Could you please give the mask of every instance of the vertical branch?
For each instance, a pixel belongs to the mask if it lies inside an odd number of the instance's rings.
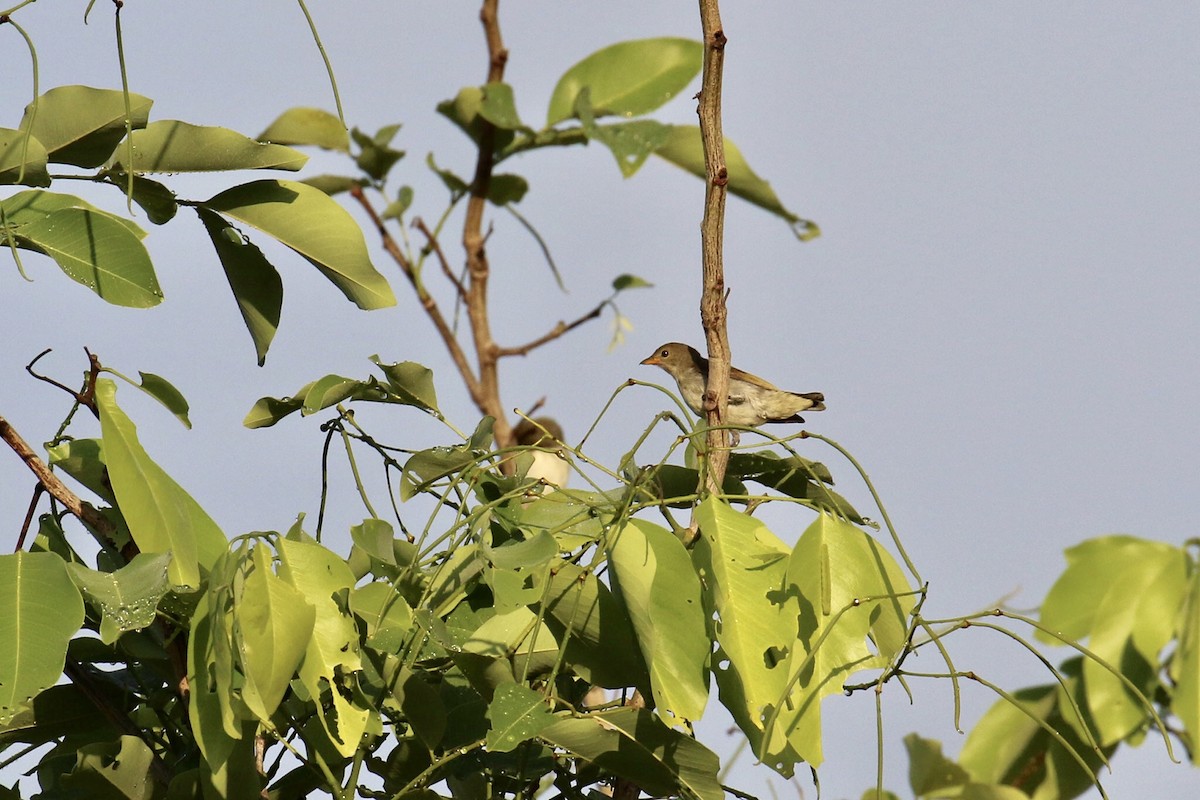
[[[731,358],[726,324],[727,314],[723,262],[723,228],[728,179],[721,121],[721,93],[723,62],[726,39],[721,24],[718,0],[699,0],[704,46],[702,81],[698,111],[706,168],[706,186],[704,212],[701,228],[703,285],[700,308],[710,365],[703,405],[709,430],[706,445],[708,489],[715,492],[720,490],[729,456],[729,431],[711,429],[726,421],[730,362]]]
[[[493,170],[496,130],[492,124],[482,119],[476,167],[466,211],[463,234],[463,245],[466,253],[468,277],[467,306],[478,361],[479,399],[480,411],[495,418],[494,433],[498,447],[506,447],[513,443],[512,430],[500,401],[497,363],[499,358],[499,348],[491,335],[487,291],[490,270],[486,252],[486,237],[483,230],[483,218]],[[502,40],[498,16],[498,0],[483,0],[480,17],[484,29],[489,57],[487,81],[491,83],[502,81],[508,54]]]

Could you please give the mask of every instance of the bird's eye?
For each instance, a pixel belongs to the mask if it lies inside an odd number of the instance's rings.
[[[663,349],[660,354],[660,356],[664,358],[669,357],[669,352],[671,352],[667,349]]]

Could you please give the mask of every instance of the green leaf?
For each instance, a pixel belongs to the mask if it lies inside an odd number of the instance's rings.
[[[437,411],[437,401],[432,370],[420,364],[411,361],[391,363],[383,363],[377,354],[369,358],[383,373],[387,380],[390,388],[400,402],[412,405],[431,411]]]
[[[420,451],[409,458],[403,469],[399,493],[402,501],[406,501],[426,489],[436,481],[471,467],[478,461],[478,457],[468,447],[436,447]]]
[[[483,557],[492,565],[504,569],[514,569],[540,566],[559,554],[558,542],[546,531],[531,534],[526,540],[506,543],[499,547],[492,547],[485,542],[482,546]]]
[[[54,87],[37,100],[36,113],[32,104],[26,108],[21,127],[28,130],[44,144],[53,162],[88,168],[99,167],[109,158],[126,133],[126,106],[124,94],[119,90],[98,89],[79,85]],[[134,131],[145,127],[153,101],[141,95],[129,93],[130,126]]]
[[[411,186],[402,186],[398,192],[397,199],[388,204],[381,216],[384,219],[402,219],[403,215],[410,208],[413,201],[414,192]]]
[[[350,531],[352,541],[360,548],[371,557],[390,565],[397,565],[393,548],[394,532],[391,525],[385,520],[369,518],[358,525],[352,526]]]
[[[192,426],[188,415],[189,405],[186,399],[178,389],[166,379],[156,374],[139,371],[141,382],[137,387],[160,403],[166,408],[190,430]]]
[[[689,39],[665,37],[617,43],[595,52],[573,66],[560,78],[552,94],[547,115],[547,127],[565,120],[574,115],[576,98],[585,89],[590,89],[592,104],[598,115],[605,114],[632,116],[643,114],[658,108],[684,89],[699,72],[702,64],[703,48],[702,43]]]
[[[113,216],[77,196],[39,190],[25,190],[12,195],[0,201],[0,208],[3,208],[6,222],[15,228],[45,219],[57,211],[70,208],[90,210],[110,217],[126,227],[139,240],[146,238],[146,232],[131,220]]]
[[[263,397],[258,399],[247,414],[243,421],[244,426],[252,429],[272,426],[287,416],[301,409],[308,390],[315,384],[315,380],[300,388],[296,395],[287,397]]]
[[[101,614],[100,638],[106,645],[115,642],[119,635],[126,631],[143,629],[154,622],[159,601],[171,589],[168,576],[171,553],[152,555],[140,552],[127,564],[115,572],[101,572],[76,564],[67,564],[69,574],[86,599],[95,605]]]
[[[487,736],[487,749],[494,752],[511,752],[520,744],[537,736],[547,727],[555,722],[555,718],[551,713],[544,696],[521,684],[507,684],[497,688],[489,705],[487,715],[492,724]]]
[[[328,736],[343,757],[349,757],[357,749],[370,717],[370,712],[356,704],[339,689],[342,682],[362,668],[358,631],[352,618],[342,612],[334,597],[350,590],[356,581],[345,561],[316,542],[281,539],[276,543],[280,559],[279,576],[304,595],[316,612],[313,630],[298,672],[300,680],[312,698],[330,697],[331,706],[322,706],[319,716]]]
[[[622,598],[631,618],[642,653],[649,667],[654,701],[659,714],[668,725],[686,725],[701,718],[708,699],[710,641],[707,633],[699,579],[682,542],[668,530],[643,520],[631,520],[610,536],[607,550],[616,590]]]
[[[618,292],[634,288],[648,288],[653,287],[653,284],[638,276],[626,273],[619,276],[613,280],[612,286],[614,291]]]
[[[732,453],[727,474],[760,483],[801,501],[811,508],[845,518],[857,524],[863,524],[867,521],[838,493],[829,488],[833,480],[827,467],[823,464],[796,456],[782,458],[772,452]]]
[[[760,760],[787,778],[801,757],[789,740],[785,717],[769,730],[769,749],[764,750],[767,716],[782,695],[788,676],[784,661],[794,641],[801,608],[795,593],[784,592],[789,548],[760,521],[734,510],[728,504],[709,496],[695,510],[701,533],[692,551],[692,559],[701,577],[706,618],[715,616],[715,638],[720,648],[711,656],[720,698],[750,742]],[[791,716],[798,716],[798,708],[792,707]]]
[[[302,412],[305,416],[313,414],[351,398],[374,396],[382,400],[382,389],[372,382],[363,382],[332,374],[323,377],[312,384],[304,397]]]
[[[950,759],[943,755],[941,743],[930,739],[925,739],[914,733],[904,736],[904,742],[909,758],[909,784],[916,796],[936,795],[967,784],[970,779],[967,771]]]
[[[1187,591],[1187,558],[1179,547],[1128,536],[1108,536],[1089,540],[1066,551],[1068,567],[1050,590],[1041,608],[1041,622],[1048,628],[1076,641],[1087,638],[1089,649],[1100,658],[1119,669],[1148,695],[1154,694],[1159,653],[1174,634],[1175,622]],[[1090,658],[1082,665],[1087,703],[1099,729],[1101,744],[1117,742],[1142,725],[1146,714],[1144,704],[1130,693],[1121,680]],[[1046,634],[1037,634],[1043,641],[1057,641]]]
[[[442,169],[438,167],[431,152],[427,156],[426,162],[428,167],[439,176],[453,197],[459,197],[463,195],[468,191],[469,187],[468,183],[451,171]]]
[[[253,550],[253,568],[245,579],[243,594],[235,609],[235,625],[240,637],[240,659],[245,682],[242,688],[242,699],[253,713],[263,722],[270,721],[306,651],[315,621],[315,608],[306,601],[304,593],[276,575],[272,570],[272,559],[266,546],[260,543]]]
[[[245,169],[279,169],[293,171],[299,170],[309,159],[304,153],[282,145],[262,143],[227,128],[211,126],[199,126],[176,120],[165,120],[152,123],[132,133],[133,153],[132,169],[126,162],[128,152],[121,146],[114,152],[110,167],[113,171],[143,173],[218,172]]]
[[[521,125],[512,102],[511,87],[506,93],[501,84],[490,84],[484,87],[470,86],[462,88],[453,100],[443,101],[437,105],[437,111],[451,121],[462,130],[477,144],[481,143],[483,131],[488,122],[483,106],[488,105],[487,114],[500,121],[499,125],[494,124],[492,138],[493,150],[497,152],[508,146],[514,140],[514,131],[505,126],[513,124],[524,130],[528,130]]]
[[[393,149],[389,144],[401,127],[398,123],[382,127],[372,138],[355,127],[349,134],[361,150],[355,160],[358,167],[375,181],[382,181],[394,165],[405,156],[405,151]]]
[[[513,203],[519,203],[528,191],[529,187],[528,182],[520,175],[502,173],[493,175],[489,184],[488,200],[498,206],[504,206]]]
[[[755,173],[734,143],[727,138],[724,142],[729,192],[740,197],[787,221],[799,239],[806,241],[819,236],[820,230],[814,222],[801,218],[783,206],[769,183]],[[656,151],[657,155],[703,179],[707,177],[700,131],[697,126],[672,126],[666,143]]]
[[[18,711],[27,706],[39,692],[55,683],[62,673],[68,642],[84,622],[84,606],[78,590],[71,581],[63,560],[55,554],[19,552],[0,556],[0,727],[8,725]]]
[[[513,89],[511,85],[501,82],[491,82],[482,87],[482,99],[479,109],[479,115],[498,128],[507,130],[528,129],[520,120],[515,104]]]
[[[304,179],[299,182],[317,189],[331,196],[349,191],[355,187],[363,185],[361,180],[346,176],[323,174]]]
[[[847,678],[859,670],[884,666],[906,643],[908,613],[916,601],[905,575],[887,551],[872,537],[845,520],[822,514],[806,529],[790,556],[786,574],[789,594],[799,594],[801,607],[798,638],[789,646],[786,667],[789,683],[777,699],[787,704],[778,704],[780,724],[796,751],[815,768],[822,762],[821,701],[829,695],[840,693]],[[867,647],[868,633],[876,646],[877,654],[872,654]]]
[[[413,611],[394,586],[386,582],[374,582],[352,589],[350,596],[350,607],[354,614],[365,622],[367,633],[367,645],[381,652],[398,653],[411,634],[413,626]]]
[[[0,128],[0,185],[21,183],[25,185],[43,187],[51,185],[51,180],[47,170],[47,154],[44,145],[35,137],[27,135],[22,131]]]
[[[540,738],[584,758],[604,770],[631,780],[648,794],[657,796],[678,795],[705,800],[723,800],[725,794],[717,774],[719,763],[718,757],[689,735],[666,727],[655,715],[644,709],[623,708],[579,717],[561,718],[541,731]]]
[[[212,209],[263,231],[306,258],[360,308],[374,309],[392,306],[397,302],[387,282],[371,263],[361,229],[345,209],[320,190],[297,182],[269,180],[261,180],[233,187],[211,198],[207,204]]]
[[[335,115],[322,109],[301,107],[294,107],[284,112],[278,117],[256,138],[262,142],[296,146],[313,145],[324,149],[349,152],[349,138],[347,130],[341,120]]]
[[[576,99],[576,115],[581,119],[583,131],[589,139],[601,142],[611,151],[624,177],[628,178],[638,171],[649,156],[668,142],[672,127],[652,120],[636,120],[629,122],[604,125],[596,124],[590,98],[589,90],[585,88]]]
[[[1171,679],[1175,682],[1175,691],[1171,699],[1170,710],[1183,724],[1184,729],[1191,735],[1193,741],[1200,741],[1200,571],[1192,564],[1186,596],[1178,618],[1178,627],[1174,637],[1177,642],[1177,650],[1169,666]],[[1194,765],[1200,764],[1200,748],[1191,748],[1192,761]]]
[[[209,209],[201,206],[196,210],[214,246],[245,324],[254,344],[259,366],[263,365],[268,350],[279,325],[283,296],[282,281],[276,269],[265,257],[259,248],[243,236],[222,217]]]
[[[21,227],[15,234],[16,246],[47,255],[52,258],[69,277],[90,289],[109,303],[126,307],[143,308],[157,305],[163,297],[148,254],[137,235],[131,232],[126,222],[104,212],[80,208],[63,208]]]
[[[172,553],[174,557],[168,570],[173,585],[199,588],[203,570],[209,569],[226,550],[228,544],[222,532],[191,496],[151,459],[138,441],[136,427],[117,405],[115,400],[116,386],[111,380],[98,380],[95,395],[100,418],[104,453],[114,494],[134,539],[143,553]]]
[[[50,464],[62,470],[98,496],[110,503],[115,503],[105,470],[101,441],[97,439],[76,439],[64,441],[47,449]]]
[[[543,600],[546,624],[561,641],[566,636],[566,660],[577,675],[594,684],[607,688],[635,686],[647,694],[650,689],[649,673],[641,654],[631,621],[623,605],[594,574],[568,562],[561,562],[553,572]]]
[[[153,800],[157,796],[152,768],[154,753],[138,736],[124,735],[112,742],[94,742],[83,745],[75,753],[75,768],[61,777],[61,784],[66,796],[94,798],[94,800]]]
[[[162,225],[175,217],[179,207],[175,194],[163,184],[140,176],[134,175],[132,183],[132,198],[146,213],[148,218],[153,224]],[[111,183],[120,187],[125,191],[128,187],[128,179],[123,175],[110,175],[105,178]]]

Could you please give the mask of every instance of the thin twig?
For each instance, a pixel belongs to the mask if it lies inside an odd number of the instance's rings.
[[[466,355],[442,313],[435,299],[431,296],[417,277],[411,263],[385,225],[382,219],[360,186],[354,186],[349,193],[356,199],[372,221],[380,236],[385,249],[397,264],[414,289],[421,304],[440,335],[462,377],[472,399],[482,410],[483,406],[480,384],[467,360]]]
[[[45,491],[45,487],[39,482],[35,487],[14,551],[19,552],[23,550],[25,540],[33,518],[39,500],[41,496]]]
[[[425,236],[429,248],[436,256],[443,273],[455,288],[458,297],[464,304],[467,300],[467,290],[461,281],[453,272],[435,234],[429,229],[421,218],[417,216],[412,225]]]
[[[610,301],[606,299],[590,311],[569,323],[560,321],[546,334],[523,345],[512,347],[505,347],[497,348],[496,353],[497,357],[522,356],[539,347],[562,336],[570,331],[591,320],[598,318]]]

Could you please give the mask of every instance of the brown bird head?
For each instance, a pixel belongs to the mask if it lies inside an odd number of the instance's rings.
[[[673,342],[659,346],[652,355],[640,362],[643,365],[659,366],[678,380],[686,375],[698,373],[705,376],[707,372],[707,361],[693,348],[683,343]]]

